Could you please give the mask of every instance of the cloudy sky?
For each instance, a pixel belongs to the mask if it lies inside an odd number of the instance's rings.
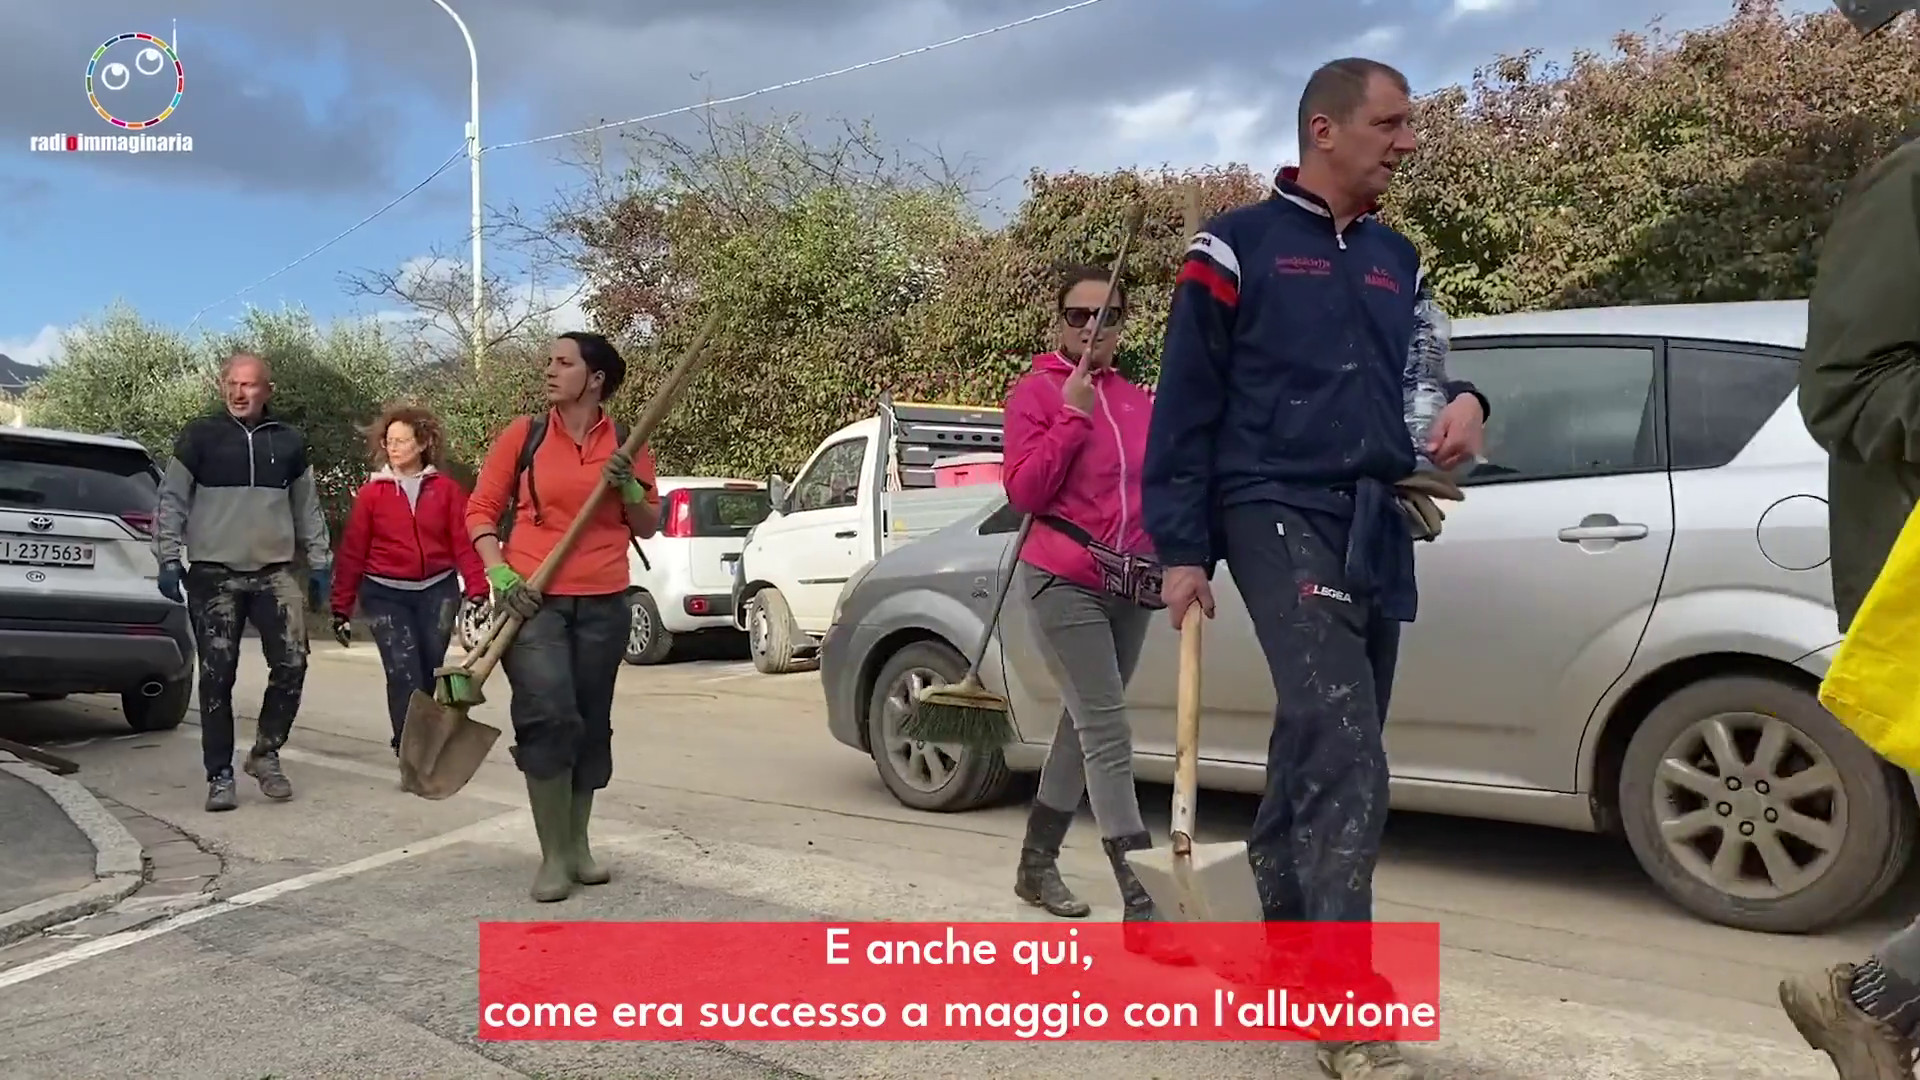
[[[469,62],[454,22],[431,0],[334,0],[329,5],[229,0],[90,0],[85,4],[0,0],[12,40],[0,84],[10,105],[0,116],[0,248],[9,287],[0,291],[0,353],[39,363],[55,352],[60,331],[121,298],[152,319],[218,328],[252,305],[302,304],[321,317],[376,312],[381,305],[342,290],[343,272],[397,268],[436,249],[462,251],[468,223],[468,174],[463,161],[375,222],[263,285],[233,296],[333,238],[427,176],[462,145]],[[1089,6],[930,53],[766,96],[727,108],[873,120],[882,137],[963,159],[1012,199],[1026,170],[1240,161],[1264,169],[1289,158],[1292,108],[1307,72],[1331,56],[1358,52],[1398,64],[1422,90],[1460,81],[1495,54],[1534,46],[1557,58],[1659,19],[1671,30],[1724,20],[1734,0],[1097,0]],[[684,106],[859,63],[1048,11],[1067,0],[449,0],[469,24],[481,59],[483,143],[489,146]],[[87,64],[104,42],[133,31],[169,38],[175,28],[187,85],[178,108],[156,131],[192,135],[191,154],[30,153],[32,136],[115,134],[87,100]],[[578,176],[560,160],[574,145],[565,140],[496,151],[484,156],[486,203],[541,206]],[[109,47],[95,67],[95,93],[110,112],[144,120],[171,101],[171,75],[133,41]],[[1797,10],[1824,9],[1822,0],[1796,0]]]

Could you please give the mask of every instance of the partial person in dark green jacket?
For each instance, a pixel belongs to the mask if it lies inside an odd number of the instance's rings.
[[[1829,455],[1830,539],[1833,589],[1841,630],[1851,624],[1920,495],[1920,141],[1917,129],[1902,145],[1863,173],[1849,189],[1824,240],[1811,299],[1798,400],[1808,430]],[[1831,1059],[1841,1080],[1910,1080],[1920,1045],[1920,919],[1857,964],[1838,964],[1816,974],[1786,979],[1778,987],[1781,1004],[1804,1039]],[[1918,5],[1914,0],[1837,0],[1836,5],[1862,33],[1872,33]]]

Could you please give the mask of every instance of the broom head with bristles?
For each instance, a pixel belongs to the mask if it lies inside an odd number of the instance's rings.
[[[913,701],[911,714],[901,722],[902,737],[924,742],[957,745],[973,749],[997,749],[1017,740],[1017,733],[1012,726],[1008,704],[1005,699],[984,689],[976,677],[951,685],[932,686],[921,691]]]

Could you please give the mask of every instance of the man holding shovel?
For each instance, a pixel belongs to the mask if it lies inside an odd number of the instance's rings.
[[[1314,73],[1300,102],[1301,165],[1278,176],[1267,200],[1217,216],[1193,239],[1176,284],[1144,468],[1144,523],[1166,568],[1161,594],[1177,627],[1194,604],[1212,618],[1211,568],[1226,558],[1267,660],[1277,699],[1264,796],[1248,841],[1248,856],[1267,922],[1371,922],[1371,883],[1388,805],[1388,774],[1381,730],[1396,659],[1400,624],[1414,618],[1413,530],[1396,487],[1417,470],[1416,448],[1405,423],[1403,384],[1419,318],[1422,269],[1413,243],[1372,215],[1396,168],[1414,149],[1408,81],[1395,70],[1374,61],[1346,58]],[[1470,386],[1454,382],[1422,448],[1435,465],[1448,470],[1478,452],[1486,406]],[[1390,1042],[1321,1043],[1317,1060],[1332,1078],[1412,1080],[1418,1075]]]
[[[492,446],[480,470],[468,507],[467,526],[503,606],[525,620],[500,663],[511,687],[512,755],[526,782],[543,857],[530,893],[542,903],[565,899],[577,884],[604,884],[611,876],[592,859],[587,832],[594,797],[611,779],[611,713],[616,681],[630,630],[628,546],[632,537],[650,537],[657,530],[659,506],[651,454],[645,447],[630,459],[604,406],[624,381],[625,363],[616,348],[601,335],[574,331],[560,336],[550,347],[545,388],[550,407],[542,425],[529,416],[513,421]],[[604,499],[552,580],[538,593],[528,583],[597,487],[618,488],[620,500]],[[536,437],[525,473],[518,468],[532,436]]]

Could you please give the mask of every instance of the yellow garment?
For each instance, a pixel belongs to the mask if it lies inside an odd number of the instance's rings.
[[[1853,621],[1819,690],[1820,702],[1881,757],[1907,770],[1920,769],[1920,506],[1906,522]]]

